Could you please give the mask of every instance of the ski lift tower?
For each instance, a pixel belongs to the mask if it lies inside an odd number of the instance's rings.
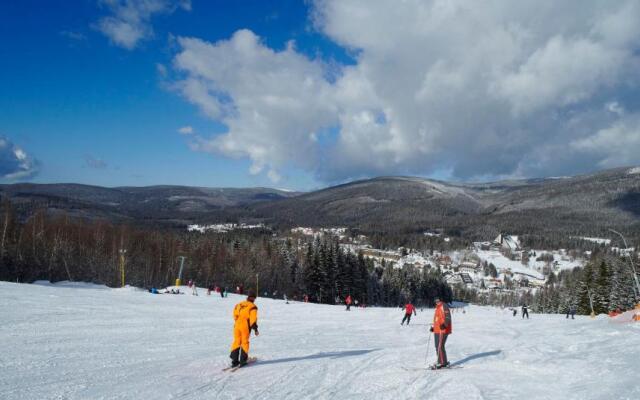
[[[178,278],[176,279],[175,286],[181,286],[183,269],[184,267],[184,262],[186,258],[185,256],[181,256],[177,257],[180,259],[180,266]]]
[[[121,287],[125,287],[125,258],[127,250],[125,249],[119,249],[120,259],[120,263],[121,283]]]

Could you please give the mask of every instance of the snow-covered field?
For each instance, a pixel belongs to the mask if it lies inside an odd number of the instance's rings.
[[[419,311],[409,327],[399,325],[403,313],[397,309],[355,309],[347,313],[342,307],[294,303],[258,298],[260,337],[253,337],[251,354],[260,357],[259,363],[231,374],[220,370],[227,365],[232,330],[231,309],[242,297],[231,295],[227,298],[188,295],[154,295],[128,288],[115,290],[91,285],[47,286],[0,282],[0,399],[8,399],[374,399],[640,399],[640,324],[613,323],[604,315],[594,320],[583,316],[567,321],[564,316],[532,314],[530,321],[512,317],[508,310],[471,306],[466,313],[453,313],[454,331],[448,343],[449,359],[464,368],[445,371],[417,370],[424,365],[432,310]],[[433,348],[429,349],[429,362],[435,359]]]
[[[497,270],[501,272],[508,269],[515,273],[521,273],[533,276],[539,279],[544,279],[542,272],[543,268],[547,263],[543,261],[536,261],[534,256],[531,258],[526,266],[520,261],[510,259],[506,257],[498,251],[490,250],[477,250],[475,252],[482,261],[486,261],[495,265]],[[577,259],[573,260],[566,256],[561,255],[557,251],[551,252],[540,250],[535,250],[537,255],[541,255],[545,253],[553,254],[554,260],[558,263],[557,270],[570,269],[584,265],[584,260]]]

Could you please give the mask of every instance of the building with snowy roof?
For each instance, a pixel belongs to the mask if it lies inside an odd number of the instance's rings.
[[[458,270],[460,273],[473,274],[477,273],[480,269],[479,265],[473,262],[469,262],[467,261],[462,263],[458,266]]]
[[[521,250],[521,248],[518,236],[508,235],[499,234],[493,242],[494,246],[507,250],[514,252]]]

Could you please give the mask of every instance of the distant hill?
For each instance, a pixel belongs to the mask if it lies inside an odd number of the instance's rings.
[[[426,179],[407,177],[384,177],[354,182],[274,202],[255,204],[250,207],[253,217],[284,224],[313,225],[336,225],[355,226],[368,231],[413,233],[428,229],[441,228],[453,233],[464,232],[470,237],[489,237],[502,231],[518,233],[606,233],[609,227],[640,230],[640,175],[637,168],[619,168],[594,174],[571,177],[507,181],[479,184],[455,184]]]
[[[640,168],[618,168],[593,174],[570,177],[505,181],[479,184],[461,184],[411,177],[381,177],[353,182],[307,193],[300,193],[264,188],[233,189],[167,186],[107,188],[72,184],[26,184],[0,185],[0,194],[9,198],[23,216],[36,208],[45,208],[52,213],[65,212],[74,216],[178,225],[194,222],[214,222],[259,221],[285,228],[298,225],[355,227],[370,232],[418,233],[428,229],[445,229],[451,234],[464,234],[468,237],[489,237],[500,232],[551,234],[603,234],[611,227],[640,233]]]
[[[11,185],[0,185],[0,195],[10,199],[22,217],[28,215],[36,209],[45,209],[52,214],[65,212],[72,216],[88,218],[104,218],[115,222],[132,221],[143,221],[154,223],[184,224],[199,220],[211,213],[233,207],[242,207],[259,202],[272,201],[298,195],[299,193],[267,188],[208,188],[176,186],[124,187],[108,188],[75,184],[15,184]]]

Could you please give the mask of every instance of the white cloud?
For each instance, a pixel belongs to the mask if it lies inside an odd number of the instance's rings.
[[[605,108],[610,112],[616,114],[620,116],[624,114],[624,109],[617,101],[613,101],[606,104],[605,103]]]
[[[156,71],[160,79],[164,79],[167,78],[168,74],[168,71],[165,65],[158,63],[156,65]]]
[[[583,161],[588,147],[576,144],[586,137],[598,137],[600,141],[612,140],[613,134],[599,134],[619,126],[622,114],[613,110],[639,111],[619,99],[616,107],[606,106],[623,91],[637,88],[639,75],[640,3],[629,1],[610,3],[596,1],[524,2],[435,0],[431,1],[321,0],[314,2],[312,20],[318,30],[356,55],[355,65],[340,67],[337,73],[321,61],[303,56],[292,42],[281,52],[268,48],[249,30],[238,31],[228,40],[212,43],[194,38],[179,38],[174,67],[182,76],[175,86],[186,99],[199,107],[204,114],[226,125],[228,132],[211,138],[197,137],[193,149],[252,160],[251,173],[279,174],[282,169],[292,166],[310,172],[323,181],[337,181],[354,177],[396,173],[429,174],[439,170],[448,170],[456,178],[547,175],[563,175],[615,162],[614,146],[605,146],[601,152],[589,152],[589,163]],[[629,155],[630,161],[640,162],[640,148],[634,147],[638,156]]]
[[[177,83],[177,87],[184,97],[201,108],[205,114],[226,124],[229,129],[228,133],[212,138],[197,138],[193,148],[203,151],[213,151],[232,157],[248,157],[252,160],[251,173],[256,174],[266,170],[271,178],[279,176],[276,171],[289,164],[312,170],[318,161],[316,143],[311,137],[312,133],[337,122],[337,117],[331,85],[325,81],[322,66],[298,54],[292,46],[278,52],[265,47],[251,31],[242,30],[235,33],[230,40],[213,44],[198,39],[186,38],[177,39],[182,51],[175,57],[174,67],[185,74],[185,79]]]
[[[153,36],[153,29],[150,23],[151,17],[156,14],[171,14],[179,8],[187,11],[191,10],[191,0],[100,0],[100,4],[108,8],[112,15],[101,18],[95,25],[96,28],[110,39],[115,45],[131,50],[135,48],[141,40],[149,38]]]
[[[15,145],[12,141],[5,137],[0,136],[0,178],[3,179],[12,181],[32,178],[39,172],[40,164],[37,160],[28,155],[23,149]]]
[[[543,47],[536,51],[514,72],[509,73],[496,82],[496,91],[510,102],[514,111],[521,113],[548,107],[560,107],[579,103],[591,97],[596,91],[619,81],[620,74],[633,59],[629,50],[609,47],[602,43],[585,38],[568,39],[562,36],[557,36],[550,39]]]
[[[274,170],[269,170],[267,174],[268,177],[272,182],[277,183],[281,181],[281,176]]]
[[[85,165],[90,168],[97,169],[106,169],[108,166],[107,162],[102,159],[94,157],[95,156],[90,155],[86,155],[85,158]]]
[[[638,153],[640,150],[640,113],[622,118],[611,125],[598,131],[592,135],[576,140],[571,143],[571,147],[583,154],[593,157],[599,166],[603,168],[615,167],[625,165],[638,165],[640,160]]]
[[[179,127],[178,132],[182,135],[190,135],[194,134],[194,130],[192,126],[184,126],[180,128]]]

